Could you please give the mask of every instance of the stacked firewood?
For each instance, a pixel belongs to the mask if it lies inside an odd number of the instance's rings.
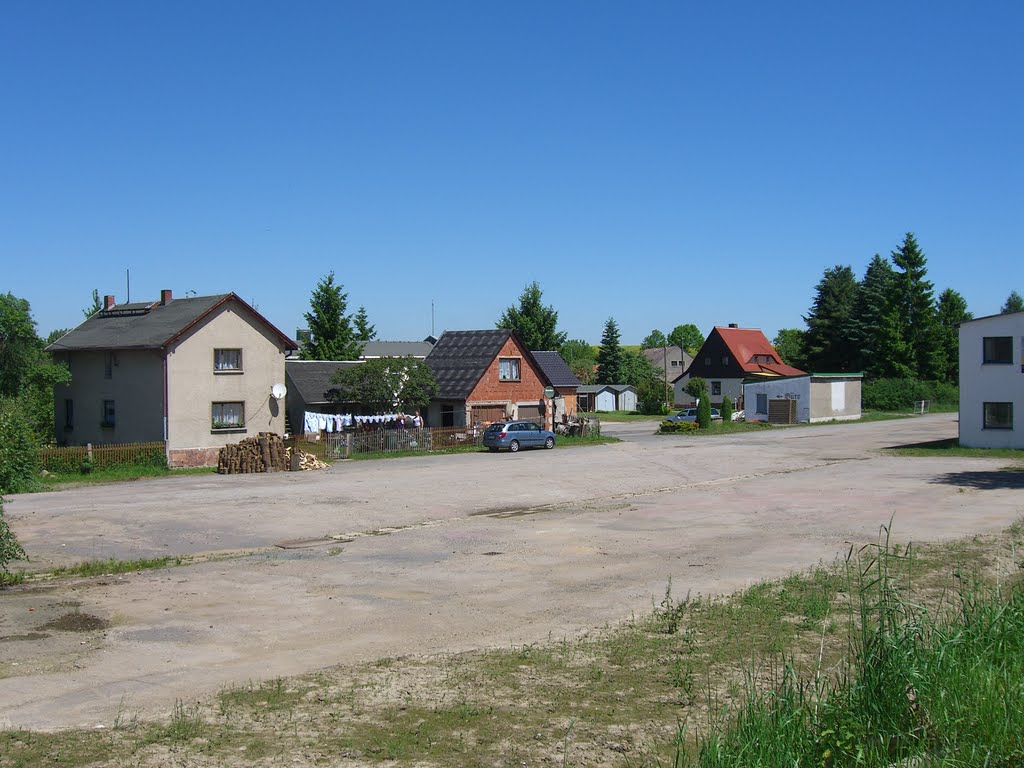
[[[255,437],[245,439],[237,444],[224,446],[220,449],[218,461],[218,473],[223,474],[254,473],[285,471],[288,467],[288,453],[280,436],[274,433],[262,432]]]

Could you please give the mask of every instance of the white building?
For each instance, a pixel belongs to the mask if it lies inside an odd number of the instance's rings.
[[[980,318],[962,323],[959,330],[959,376],[960,392],[959,415],[959,441],[962,446],[975,447],[1024,449],[1024,425],[1015,418],[1024,414],[1024,311]]]
[[[814,373],[800,375],[748,381],[743,385],[743,398],[746,421],[771,421],[779,423],[794,423],[849,420],[855,420],[861,417],[861,395],[862,373]],[[782,403],[782,409],[776,404],[780,401],[795,402],[795,410],[787,403]]]

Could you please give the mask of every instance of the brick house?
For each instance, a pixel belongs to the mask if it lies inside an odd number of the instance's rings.
[[[543,392],[550,383],[532,354],[513,331],[506,329],[468,331],[445,331],[424,361],[432,371],[440,387],[438,395],[429,405],[426,416],[428,426],[467,426],[512,418],[519,419],[544,420],[550,427],[550,416]]]
[[[272,395],[272,387],[285,381],[285,354],[297,345],[234,293],[173,300],[171,290],[163,290],[157,302],[115,304],[114,296],[105,296],[103,309],[47,347],[57,361],[69,365],[72,382],[54,387],[55,432],[62,444],[164,442],[170,466],[199,466],[215,464],[220,447],[262,431],[285,432],[285,403]]]
[[[545,377],[555,389],[556,395],[554,399],[554,416],[556,421],[560,421],[565,417],[574,416],[577,410],[577,390],[582,385],[558,351],[533,351],[533,357],[541,368]]]

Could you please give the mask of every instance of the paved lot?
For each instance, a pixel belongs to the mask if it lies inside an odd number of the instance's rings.
[[[627,441],[616,445],[498,455],[482,453],[336,465],[329,471],[260,476],[187,476],[10,498],[5,510],[38,569],[93,558],[222,553],[201,563],[164,570],[11,589],[0,593],[0,724],[43,728],[111,723],[121,705],[144,714],[167,712],[177,699],[211,693],[226,684],[411,653],[432,653],[560,638],[646,610],[661,597],[670,576],[675,594],[723,592],[833,558],[851,542],[871,541],[893,514],[898,539],[934,540],[1005,528],[1024,513],[1020,476],[999,471],[1005,460],[895,458],[878,453],[884,447],[956,436],[955,417],[938,414],[905,421],[795,428],[717,438],[654,437],[651,423],[605,425]],[[82,633],[59,629],[69,612],[95,618],[105,625]]]

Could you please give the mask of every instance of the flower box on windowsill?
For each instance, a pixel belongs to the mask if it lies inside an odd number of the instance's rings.
[[[245,372],[241,369],[214,369],[214,375],[239,375]]]
[[[222,424],[214,423],[211,428],[211,433],[245,433],[247,430],[245,425],[227,424]]]

